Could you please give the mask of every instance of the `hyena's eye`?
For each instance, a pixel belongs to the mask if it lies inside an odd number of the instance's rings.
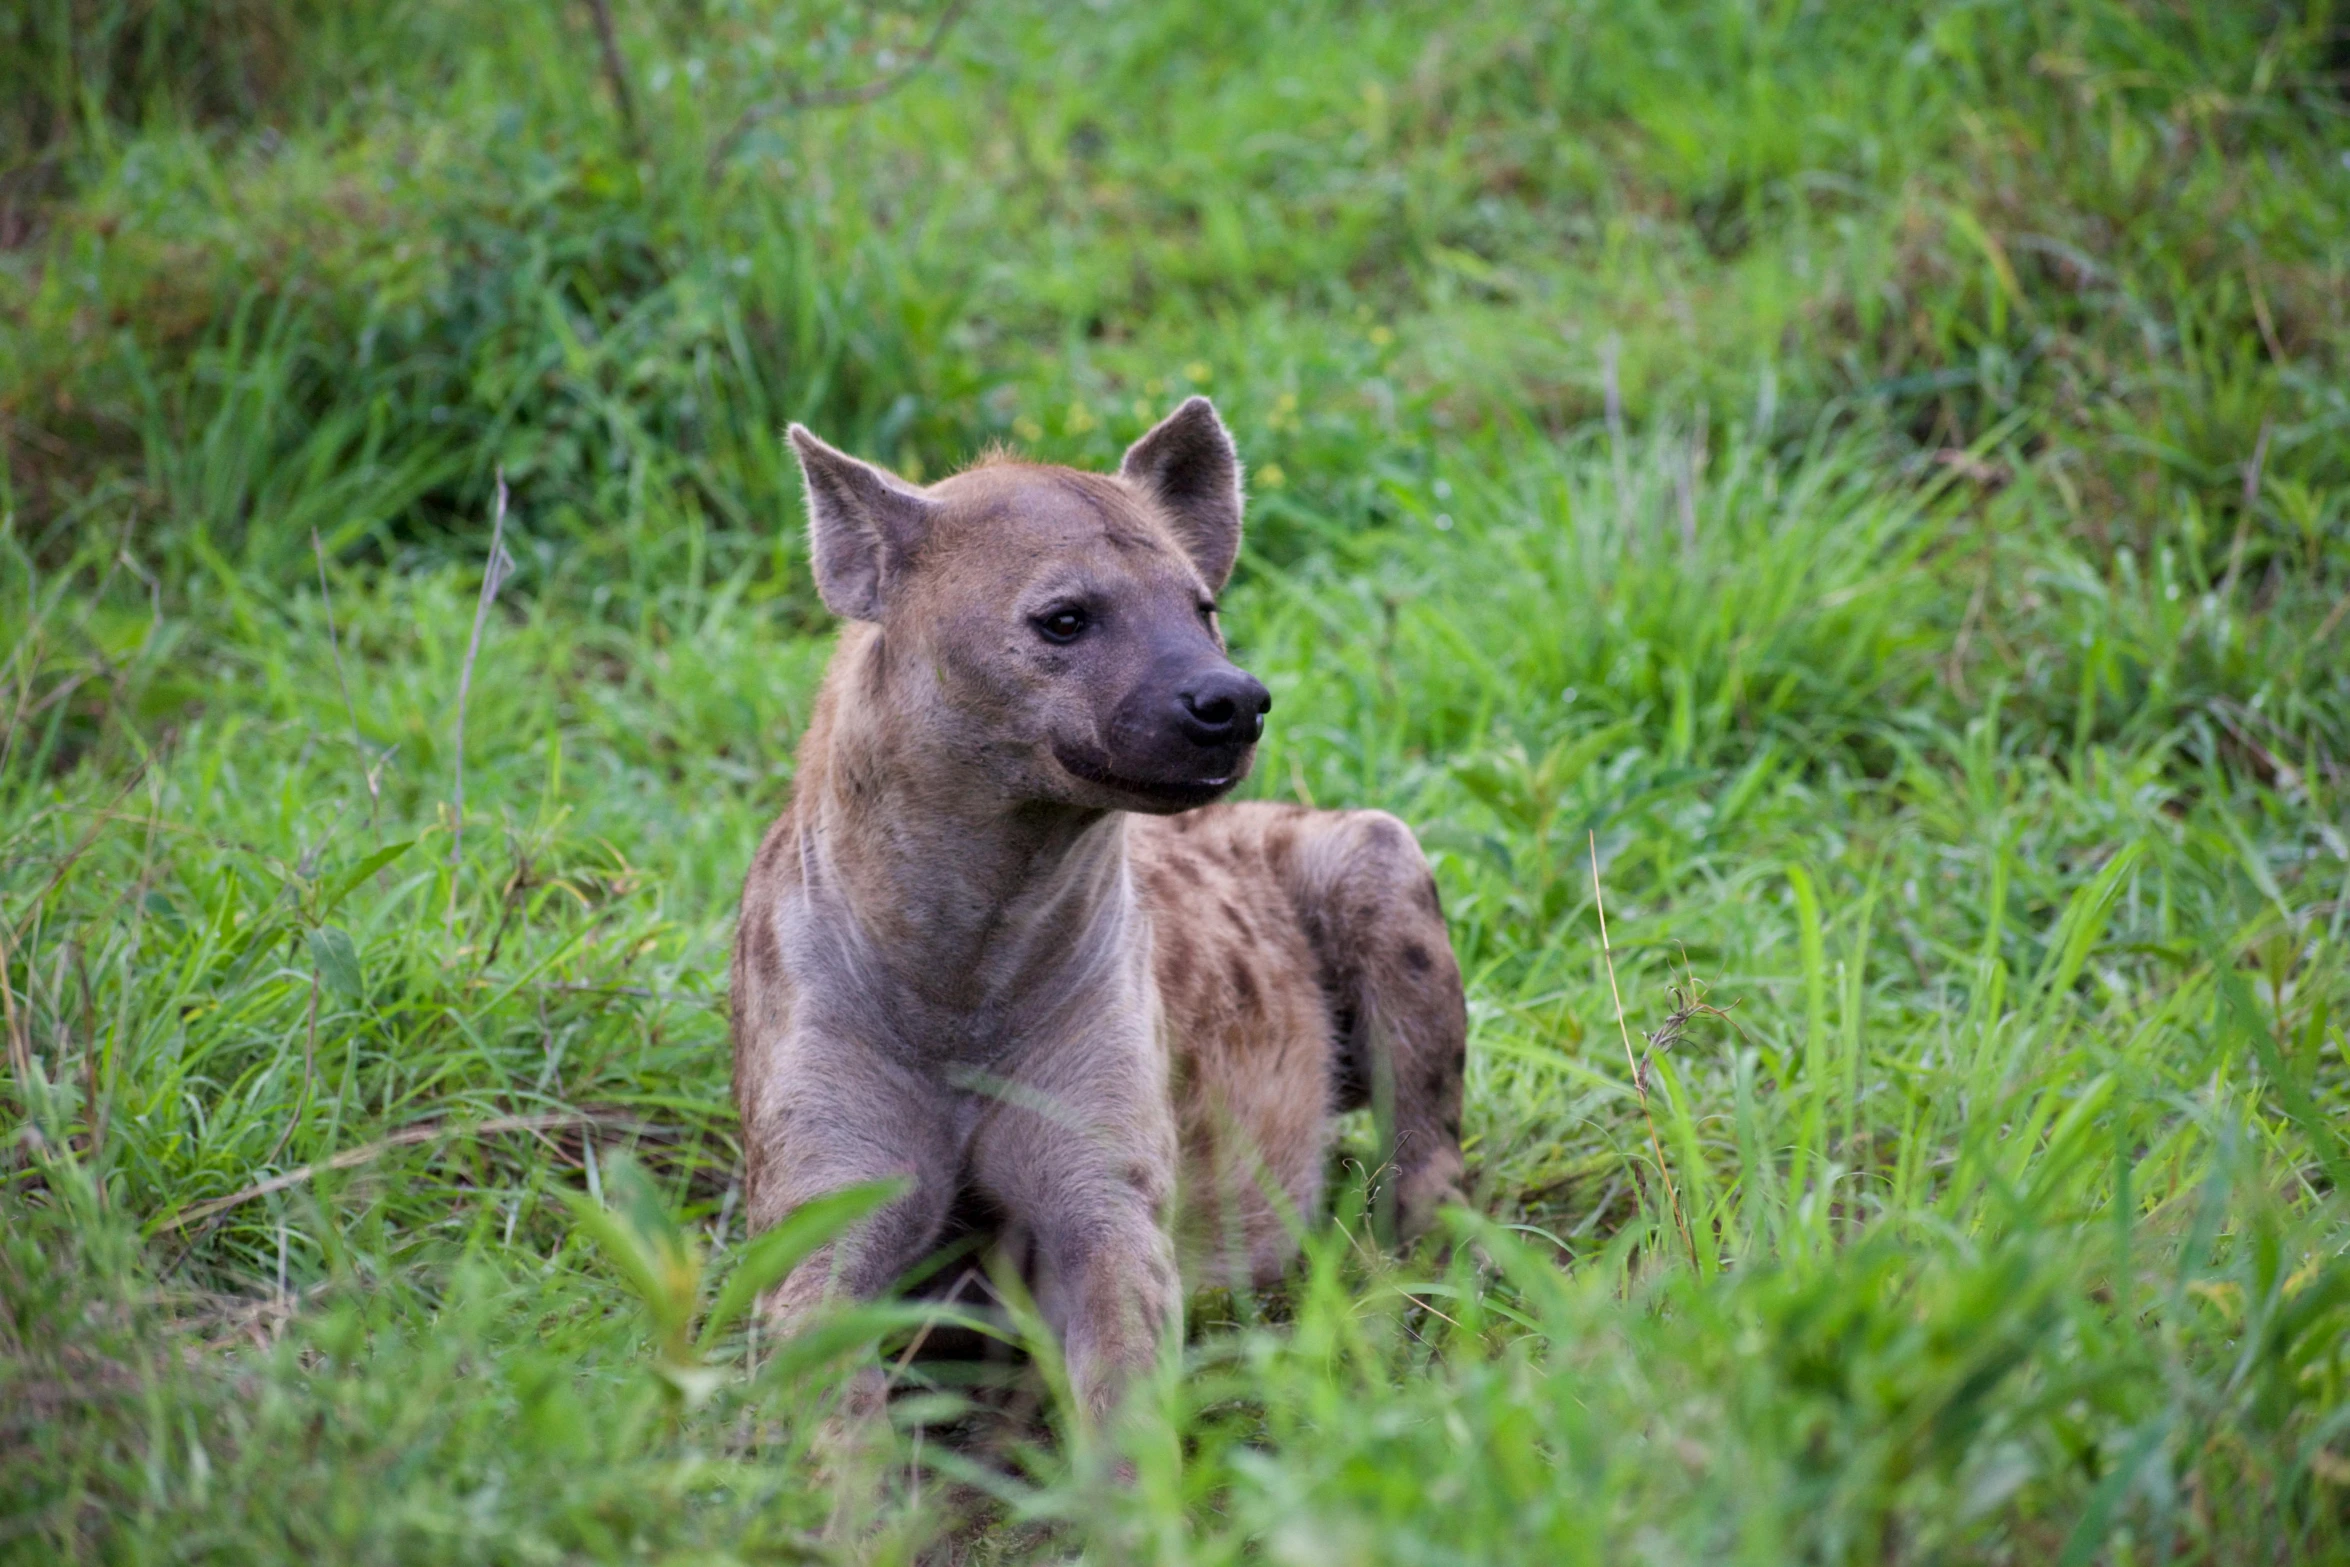
[[[1033,619],[1033,624],[1040,635],[1050,643],[1064,644],[1074,641],[1086,628],[1090,622],[1086,612],[1081,606],[1065,605],[1049,610]]]

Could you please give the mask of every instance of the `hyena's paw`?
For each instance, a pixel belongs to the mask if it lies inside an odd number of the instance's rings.
[[[1446,1149],[1402,1173],[1397,1192],[1397,1225],[1399,1242],[1407,1247],[1438,1227],[1438,1212],[1445,1206],[1466,1204],[1467,1198],[1462,1183],[1465,1167],[1461,1154],[1455,1149]]]

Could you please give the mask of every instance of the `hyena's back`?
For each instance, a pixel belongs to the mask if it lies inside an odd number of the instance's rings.
[[[1136,817],[1131,824],[1132,859],[1152,925],[1154,966],[1174,1053],[1176,1107],[1184,1148],[1182,1239],[1187,1271],[1197,1283],[1271,1283],[1295,1251],[1294,1232],[1320,1205],[1327,1116],[1395,1092],[1395,1166],[1380,1175],[1407,1235],[1424,1227],[1438,1202],[1458,1199],[1459,1131],[1466,1025],[1462,985],[1428,867],[1407,827],[1382,811],[1324,811],[1256,802],[1209,806],[1172,817]]]

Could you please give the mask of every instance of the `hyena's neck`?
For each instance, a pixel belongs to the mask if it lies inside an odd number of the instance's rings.
[[[834,701],[825,703],[803,744],[794,804],[807,896],[825,918],[841,920],[867,961],[934,1006],[976,1008],[997,996],[1130,978],[1099,972],[1104,955],[1133,950],[1132,922],[1139,917],[1128,857],[1125,814],[1005,800],[972,788],[968,770],[900,734],[884,714]]]

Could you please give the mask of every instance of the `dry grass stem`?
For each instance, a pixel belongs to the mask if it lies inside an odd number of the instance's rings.
[[[438,1121],[404,1129],[322,1160],[308,1163],[225,1196],[193,1205],[158,1223],[152,1233],[159,1236],[181,1230],[260,1197],[298,1185],[320,1172],[352,1168],[369,1162],[394,1149],[432,1142],[447,1137],[509,1133],[537,1133],[577,1126],[594,1126],[639,1133],[647,1129],[640,1122],[582,1111],[496,1117],[461,1123]]]
[[[1629,518],[1630,488],[1627,442],[1620,378],[1621,338],[1611,333],[1601,344],[1599,350],[1602,377],[1605,421],[1608,437],[1617,511],[1620,523]]]
[[[72,869],[96,842],[117,806],[146,777],[148,762],[144,758],[135,765],[129,778],[102,809],[94,814],[91,825],[74,847],[58,864],[47,881],[29,902],[24,920],[11,934],[11,938],[21,938],[30,932],[41,910]]]
[[[0,932],[0,1009],[4,1009],[4,1021],[9,1059],[19,1098],[29,1117],[33,1107],[30,1088],[31,1066],[29,1043],[16,1004],[13,984],[9,977],[10,946],[6,935]],[[28,961],[28,984],[31,967]]]
[[[453,925],[465,814],[464,795],[464,750],[466,719],[471,682],[488,614],[506,574],[508,563],[502,544],[503,525],[507,514],[508,492],[501,467],[497,472],[492,537],[466,655],[460,673],[454,743],[454,773],[450,862],[451,879],[448,918]]]
[[[601,68],[612,93],[631,157],[642,157],[645,151],[644,140],[615,26],[610,0],[587,0],[597,38]]]
[[[314,1091],[320,980],[314,959],[309,992],[305,1041],[303,1087],[295,1108],[287,1118],[268,1154],[259,1162],[263,1165],[273,1164],[290,1140],[293,1131],[309,1107]]]
[[[2273,431],[2273,418],[2264,418],[2257,435],[2254,452],[2244,472],[2241,509],[2238,524],[2231,542],[2227,567],[2217,596],[2223,605],[2230,601],[2238,581],[2261,490],[2263,467]]]
[[[2322,646],[2326,640],[2350,613],[2350,592],[2345,592],[2333,605],[2312,639],[2312,644]]]
[[[714,143],[705,163],[705,175],[714,175],[747,134],[760,123],[779,114],[838,107],[853,107],[872,103],[903,86],[927,69],[968,6],[968,0],[951,0],[940,13],[923,43],[898,67],[856,86],[809,90],[793,78],[781,94],[749,105]]]
[[[1597,857],[1595,833],[1587,833],[1595,902],[1598,913],[1603,957],[1621,1038],[1658,1172],[1667,1194],[1672,1217],[1694,1267],[1698,1265],[1697,1249],[1662,1149],[1647,1091],[1645,1073],[1632,1045],[1612,957]]]

